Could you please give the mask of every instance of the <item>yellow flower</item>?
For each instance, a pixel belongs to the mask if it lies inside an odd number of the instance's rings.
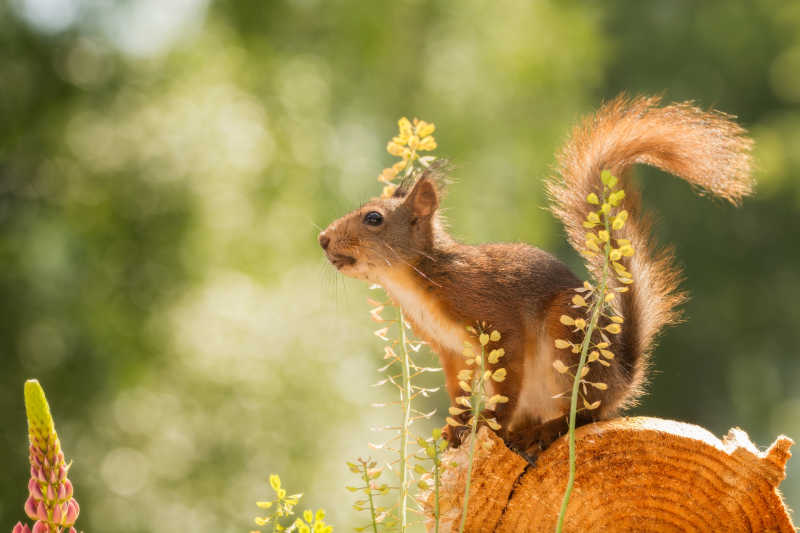
[[[556,339],[555,342],[555,347],[558,349],[565,349],[573,345],[569,342],[563,339]]]
[[[425,151],[431,151],[437,149],[437,144],[434,138],[430,136],[422,138],[418,146],[418,150]]]
[[[501,382],[505,380],[507,373],[506,369],[504,368],[500,368],[496,370],[495,370],[492,376],[492,379],[497,382]]]
[[[420,120],[416,122],[416,132],[421,138],[426,137],[432,134],[435,130],[435,124],[427,122]]]
[[[411,136],[413,129],[411,122],[405,117],[398,120],[398,125],[400,136],[407,140]]]
[[[393,184],[387,184],[383,189],[381,195],[382,198],[391,198],[397,189],[397,185]]]
[[[399,157],[403,157],[409,150],[393,140],[387,144],[387,152],[392,155]]]
[[[393,167],[385,168],[378,177],[378,181],[384,183],[388,184],[389,183],[396,178],[397,174]]]
[[[562,374],[566,373],[569,370],[567,366],[560,360],[556,360],[553,362],[553,366],[556,370],[558,372]]]

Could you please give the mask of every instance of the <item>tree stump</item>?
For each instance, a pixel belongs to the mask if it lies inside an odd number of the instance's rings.
[[[785,477],[785,465],[790,456],[791,439],[781,435],[766,452],[759,452],[742,429],[732,429],[721,441],[708,431],[698,426],[674,421],[643,417],[616,419],[583,426],[576,431],[577,452],[576,479],[566,517],[564,532],[755,532],[796,533],[777,487]],[[479,430],[465,532],[553,532],[568,477],[568,443],[565,435],[539,456],[535,467],[507,448],[501,439],[485,427]],[[458,532],[467,470],[469,443],[468,439],[460,448],[446,452],[443,462],[450,465],[443,475],[440,491],[441,532]],[[421,495],[429,531],[433,531],[432,492]]]

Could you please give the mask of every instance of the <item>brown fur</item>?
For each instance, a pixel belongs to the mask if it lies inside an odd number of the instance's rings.
[[[498,406],[496,414],[505,440],[531,457],[566,430],[567,399],[552,397],[570,390],[571,377],[556,373],[551,364],[555,358],[576,357],[553,347],[554,339],[574,336],[558,319],[563,314],[576,314],[569,301],[581,282],[554,256],[525,244],[487,244],[472,247],[454,241],[444,229],[438,213],[442,178],[425,174],[392,198],[375,199],[331,224],[319,237],[330,260],[345,274],[381,284],[402,309],[417,335],[428,342],[441,360],[451,401],[461,394],[455,375],[465,366],[461,352],[464,341],[474,342],[464,327],[483,320],[502,333],[501,343],[507,354],[500,363],[509,372],[506,381],[494,384],[494,392],[509,396],[510,402]],[[662,168],[705,190],[736,203],[750,191],[750,140],[743,136],[743,130],[722,113],[701,111],[687,103],[658,107],[658,98],[627,99],[623,96],[611,102],[576,128],[559,156],[558,176],[547,183],[555,214],[565,225],[571,245],[581,248],[585,231],[580,225],[587,211],[586,196],[598,190],[600,172],[606,168],[619,176],[628,195],[623,206],[632,214],[624,230],[636,250],[628,265],[634,279],[633,288],[618,301],[626,325],[611,349],[618,355],[610,367],[592,365],[587,380],[607,382],[608,390],[588,389],[588,401],[602,400],[600,410],[580,412],[579,423],[611,416],[634,401],[641,392],[650,348],[659,329],[676,319],[675,307],[684,297],[676,290],[679,274],[668,251],[656,251],[650,242],[649,223],[640,212],[638,195],[626,177],[626,169],[637,162]],[[366,225],[363,217],[373,210],[384,216],[380,226]],[[458,435],[451,431],[451,443],[458,445]],[[588,266],[597,275],[598,264]]]

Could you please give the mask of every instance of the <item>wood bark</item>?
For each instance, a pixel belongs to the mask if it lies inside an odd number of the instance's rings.
[[[576,480],[565,521],[564,532],[756,532],[796,533],[777,486],[785,477],[785,466],[790,456],[791,439],[781,435],[765,452],[760,452],[741,429],[734,428],[721,440],[699,426],[657,418],[633,417],[605,421],[581,427],[576,431],[577,453]],[[541,454],[534,466],[506,447],[501,439],[485,427],[479,430],[465,532],[553,532],[568,477],[568,445],[566,437],[562,437]],[[443,475],[440,493],[441,533],[458,532],[466,478],[469,444],[468,440],[457,449],[446,452],[443,462],[448,466]],[[433,532],[433,494],[427,493],[420,496],[426,511],[426,527]]]

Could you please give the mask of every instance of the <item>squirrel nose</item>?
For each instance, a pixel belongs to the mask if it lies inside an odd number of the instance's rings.
[[[319,238],[319,242],[323,250],[327,250],[328,247],[330,242],[330,238],[322,233],[320,233]]]

